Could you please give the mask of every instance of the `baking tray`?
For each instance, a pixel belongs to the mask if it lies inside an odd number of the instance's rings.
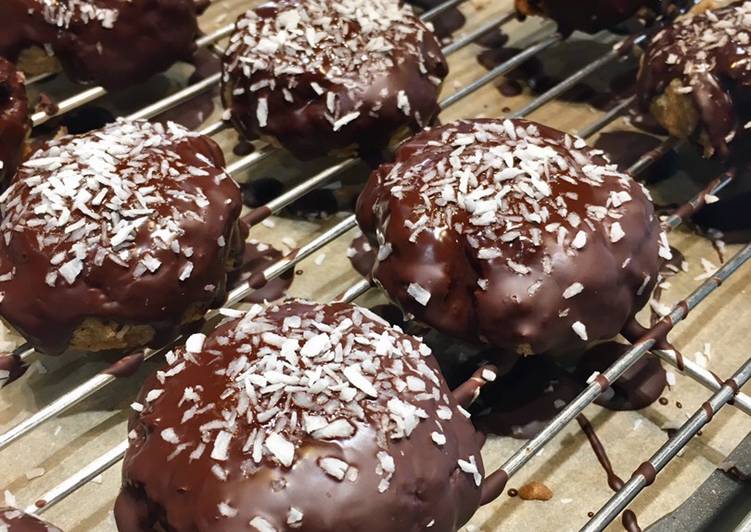
[[[0,486],[24,508],[124,440],[129,406],[145,375],[160,364],[156,356],[130,378],[119,379],[59,416],[48,421],[0,451]],[[611,495],[604,473],[578,424],[570,423],[508,481],[509,490],[533,481],[544,483],[554,494],[549,501],[533,501],[505,495],[480,510],[467,526],[467,530],[577,530]],[[550,46],[506,79],[499,77],[441,113],[441,121],[478,116],[503,116],[520,109],[550,87],[608,54],[621,37],[612,34],[578,35]],[[585,411],[609,455],[616,472],[625,478],[668,439],[668,432],[682,424],[712,393],[689,377],[669,368],[671,384],[662,402],[638,412],[612,412],[590,404]],[[670,338],[689,360],[697,360],[725,379],[747,360],[751,269],[747,263],[676,327]],[[656,521],[680,506],[719,467],[727,467],[727,457],[751,430],[751,418],[736,408],[726,407],[683,449],[645,494],[630,505],[643,527]],[[466,21],[452,36],[454,40],[498,20],[506,22],[499,29],[450,55],[451,71],[441,95],[447,97],[471,85],[508,57],[554,34],[554,26],[538,19],[511,20],[511,1],[468,0],[459,5]],[[0,391],[0,432],[4,432],[108,367],[116,359],[84,354],[71,354],[61,358],[31,356],[31,367],[24,377]],[[582,131],[606,112],[601,104],[633,75],[635,59],[629,57],[609,62],[568,91],[529,114],[530,118],[570,132]],[[111,509],[119,487],[120,467],[116,464],[44,511],[44,518],[69,531],[115,530]],[[346,253],[358,230],[352,229],[296,265],[294,280],[287,294],[327,302],[362,279],[352,267]],[[650,170],[662,174],[660,182],[650,185],[657,205],[681,204],[702,190],[719,168],[697,160],[690,149],[679,149]],[[198,81],[191,66],[179,65],[152,82],[113,97],[99,98],[77,113],[76,119],[96,120],[104,110],[124,116]],[[672,232],[669,242],[684,254],[688,268],[670,279],[671,287],[661,296],[661,304],[671,306],[695,289],[711,264],[720,267],[719,246],[685,225]],[[285,212],[251,229],[251,238],[268,243],[285,252],[308,242],[349,217],[347,210],[315,218],[308,207],[305,218]],[[330,160],[301,164],[282,154],[273,154],[238,175],[239,181],[273,178],[290,187],[338,162]],[[650,140],[637,132],[628,116],[618,118],[590,140],[615,132],[604,140],[630,162],[663,139]],[[215,90],[197,96],[172,117],[199,128],[214,123],[222,116]],[[235,0],[216,0],[201,21],[206,35],[223,28],[254,2]],[[316,198],[347,208],[365,174],[363,167],[344,172],[342,182]],[[521,440],[490,436],[483,450],[486,471],[494,471],[521,447]],[[30,92],[45,91],[60,101],[82,90],[56,78],[31,85]],[[237,134],[227,129],[215,135],[231,164],[242,158],[234,154],[238,141]],[[208,51],[201,53],[197,68],[204,77],[214,72],[217,64]],[[356,301],[369,307],[386,301],[379,292],[371,289]],[[8,352],[21,344],[21,340],[3,329],[0,339]],[[742,248],[742,244],[719,244],[726,259]],[[463,349],[444,339],[438,339],[437,348]],[[440,22],[449,27],[459,19],[453,11]],[[51,133],[53,128],[40,127],[39,134]],[[621,529],[618,520],[609,527]]]

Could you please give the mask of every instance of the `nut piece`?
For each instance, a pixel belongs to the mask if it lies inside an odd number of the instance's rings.
[[[536,500],[545,501],[550,500],[553,496],[552,490],[542,483],[537,481],[533,481],[521,487],[518,491],[519,497],[524,500]]]

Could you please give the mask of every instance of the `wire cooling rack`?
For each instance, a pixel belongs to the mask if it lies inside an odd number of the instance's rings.
[[[751,258],[751,245],[746,245],[676,305],[651,328],[637,338],[630,338],[633,346],[607,370],[592,377],[587,387],[572,401],[535,437],[522,445],[498,468],[489,473],[486,480],[500,495],[509,480],[542,451],[544,447],[632,365],[650,351],[706,388],[709,394],[706,402],[675,431],[666,444],[641,464],[626,483],[587,522],[571,523],[571,530],[581,525],[586,531],[603,530],[621,514],[639,493],[652,484],[657,476],[700,430],[728,403],[747,414],[751,414],[751,398],[739,391],[751,376],[751,359],[747,360],[726,380],[672,350],[658,349],[659,340],[711,295]],[[0,435],[0,457],[8,461],[8,447],[84,401],[111,388],[118,378],[105,370],[60,395]],[[549,24],[515,44],[520,51],[473,80],[455,87],[455,91],[440,102],[441,110],[449,110],[483,88],[560,43],[563,39]],[[236,288],[230,292],[225,307],[235,306],[265,283],[295,269],[305,260],[352,231],[357,226],[353,215],[348,215],[270,265],[254,278],[254,283]],[[508,117],[525,117],[554,101],[582,81],[623,58],[632,44],[639,44],[649,37],[646,31],[618,42],[605,53],[513,112]],[[30,513],[42,514],[120,461],[127,447],[126,439],[88,462],[85,466],[35,499],[25,510]],[[308,194],[341,178],[358,166],[358,160],[346,159],[335,163],[308,177],[267,203],[248,212],[245,219],[257,224]],[[216,72],[132,113],[131,118],[154,118],[217,87],[221,75]],[[666,231],[674,230],[735,178],[734,169],[727,169],[663,221]],[[82,108],[107,95],[102,87],[92,87],[61,100],[55,108],[38,111],[31,116],[34,127]],[[515,17],[510,13],[499,13],[445,46],[445,55],[457,54],[490,32],[509,24]],[[251,154],[237,158],[227,168],[237,178],[274,159],[279,150],[259,143]],[[626,113],[635,103],[631,96],[575,132],[583,138],[593,137]],[[655,148],[644,153],[627,170],[634,175],[643,173],[676,147],[678,141],[668,138]],[[368,280],[362,279],[342,288],[336,300],[353,302],[373,288]],[[233,25],[226,25],[197,40],[198,46],[221,54],[218,43],[230,34]],[[429,21],[468,0],[449,0],[424,13],[422,19]],[[221,119],[201,127],[200,132],[207,135],[219,135],[230,127]],[[143,358],[157,360],[185,338],[180,338],[164,348],[143,351]],[[37,356],[31,347],[21,346],[13,354],[28,363]],[[222,317],[218,310],[207,315],[208,326],[215,325]],[[45,75],[28,80],[30,86],[46,81],[49,76]]]

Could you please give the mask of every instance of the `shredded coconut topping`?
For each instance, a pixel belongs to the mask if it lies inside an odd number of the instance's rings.
[[[265,461],[285,467],[294,466],[299,445],[311,440],[325,441],[349,439],[365,424],[375,431],[378,449],[376,474],[381,477],[379,491],[387,491],[396,466],[389,442],[411,437],[418,426],[430,418],[428,412],[437,412],[436,423],[424,436],[440,446],[447,441],[438,419],[451,420],[457,408],[450,403],[439,372],[427,359],[431,352],[419,339],[406,335],[366,309],[346,306],[333,311],[325,306],[302,302],[291,302],[265,309],[256,305],[240,319],[205,340],[198,351],[181,351],[168,357],[171,366],[157,375],[163,383],[185,371],[210,371],[226,381],[219,409],[216,405],[217,397],[204,397],[189,387],[178,406],[183,409],[182,424],[161,430],[161,439],[176,445],[176,451],[185,449],[203,456],[206,447],[221,479],[221,465],[233,456],[244,455],[257,466]],[[341,481],[357,481],[359,471],[340,457],[319,458],[318,465],[326,475]],[[290,520],[301,520],[299,512],[290,510]],[[466,470],[476,480],[477,468]]]
[[[287,102],[292,103],[297,98],[307,102],[313,95],[326,101],[326,118],[335,132],[361,116],[360,109],[353,109],[351,100],[360,103],[361,97],[347,97],[347,92],[362,93],[371,90],[374,80],[401,66],[407,60],[416,61],[421,74],[428,76],[428,54],[422,44],[427,29],[413,13],[412,8],[393,0],[344,0],[333,2],[329,0],[280,0],[255,10],[249,10],[238,21],[226,53],[224,80],[241,78],[249,81],[233,87],[232,97],[281,89]],[[421,118],[404,91],[399,91],[397,105],[404,115],[412,116],[421,124]],[[268,100],[261,96],[257,101],[257,118],[260,128],[268,125]],[[392,94],[385,88],[370,109],[361,111],[375,114]],[[438,86],[440,79],[431,80]],[[312,75],[317,81],[309,81]]]
[[[204,191],[188,179],[220,173],[214,182],[226,179],[228,174],[219,171],[213,162],[199,154],[195,165],[189,163],[174,151],[180,141],[197,135],[172,122],[165,125],[140,121],[120,120],[99,130],[80,136],[64,136],[49,142],[26,161],[19,170],[16,181],[0,198],[2,217],[0,229],[6,245],[23,232],[35,233],[39,249],[49,256],[50,266],[46,281],[49,286],[75,283],[88,264],[99,266],[107,261],[132,270],[135,277],[158,271],[162,264],[156,255],[167,253],[189,257],[193,250],[181,242],[183,223],[202,223],[209,201]],[[186,280],[192,272],[192,263],[186,260],[179,279]]]
[[[41,12],[46,22],[60,28],[68,28],[73,21],[80,21],[86,24],[93,22],[99,23],[103,28],[110,29],[113,27],[119,16],[119,10],[115,8],[109,8],[100,6],[89,0],[39,0],[41,7]]]
[[[405,162],[397,162],[383,179],[383,185],[397,198],[416,198],[416,205],[405,223],[411,231],[410,240],[415,242],[423,231],[434,232],[446,229],[463,235],[479,260],[501,260],[512,272],[527,276],[532,270],[528,257],[537,259],[549,274],[550,257],[542,253],[530,252],[520,256],[519,249],[544,249],[543,236],[550,235],[572,255],[587,247],[593,233],[605,231],[608,239],[615,247],[625,234],[620,222],[623,205],[631,201],[631,192],[639,185],[608,162],[602,151],[588,148],[582,140],[568,135],[561,135],[559,139],[541,134],[536,124],[507,120],[502,122],[476,121],[446,128],[439,141],[428,142],[431,153],[438,151],[439,155],[427,157],[418,152]],[[417,290],[409,293],[419,300]]]

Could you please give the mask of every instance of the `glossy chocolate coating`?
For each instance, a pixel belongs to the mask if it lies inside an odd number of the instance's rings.
[[[224,158],[218,146],[209,138],[194,134],[175,124],[121,121],[80,136],[65,136],[45,144],[22,165],[12,186],[3,194],[0,251],[0,315],[30,341],[34,347],[48,353],[63,352],[76,328],[88,317],[128,325],[151,325],[160,337],[173,335],[189,308],[202,309],[220,304],[225,297],[226,269],[241,207],[240,189],[223,169]]]
[[[478,120],[453,123],[420,133],[397,150],[395,162],[374,170],[356,206],[359,225],[379,248],[372,276],[406,312],[444,333],[497,346],[499,362],[505,353],[528,354],[580,350],[587,342],[616,336],[628,319],[645,304],[658,274],[659,255],[670,256],[664,234],[644,189],[631,178],[618,172],[601,151],[589,148],[584,141],[545,126],[522,120]]]
[[[610,29],[632,17],[641,8],[653,6],[659,3],[659,0],[516,0],[516,7],[520,14],[527,15],[540,15],[553,19],[558,23],[560,31],[566,34],[579,30],[591,33],[595,33],[604,29]]]
[[[638,80],[638,93],[641,104],[645,110],[650,109],[655,98],[665,93],[672,82],[680,85],[680,93],[684,95],[696,111],[696,130],[688,133],[693,136],[705,135],[708,142],[707,153],[725,157],[731,154],[733,141],[743,134],[751,117],[751,64],[749,60],[751,53],[751,2],[738,1],[722,8],[700,12],[679,20],[657,34],[648,47],[643,58]],[[670,131],[679,136],[679,131]]]
[[[366,310],[345,304],[322,305],[296,300],[263,309],[259,305],[242,318],[223,325],[202,342],[169,358],[170,366],[145,384],[130,423],[130,445],[123,465],[123,486],[114,510],[120,532],[146,532],[159,527],[173,532],[299,530],[303,532],[356,531],[383,532],[432,530],[454,532],[469,519],[479,504],[482,469],[480,449],[482,439],[459,409],[426,345]],[[465,471],[469,463],[476,464],[477,474]],[[255,524],[260,518],[268,528]]]
[[[224,59],[223,100],[235,126],[248,138],[265,138],[289,150],[298,158],[309,159],[356,147],[362,152],[377,153],[403,126],[418,127],[427,125],[438,112],[437,95],[448,68],[435,36],[413,13],[409,6],[399,7],[395,0],[307,0],[280,0],[265,4],[239,18]]]
[[[0,508],[0,530],[7,532],[63,532],[58,528],[46,523],[37,517],[29,515],[21,511],[14,508],[7,508]]]
[[[23,76],[17,72],[12,64],[0,57],[0,184],[8,183],[15,171],[21,159],[23,143],[29,131],[28,106]]]
[[[41,0],[3,0],[0,4],[0,18],[3,22],[3,30],[0,34],[0,55],[15,61],[23,50],[32,46],[48,47],[60,62],[69,77],[78,82],[99,84],[109,89],[117,89],[144,81],[153,75],[166,69],[178,60],[190,58],[195,50],[195,38],[198,32],[197,19],[197,6],[194,0],[65,0],[52,2]]]

